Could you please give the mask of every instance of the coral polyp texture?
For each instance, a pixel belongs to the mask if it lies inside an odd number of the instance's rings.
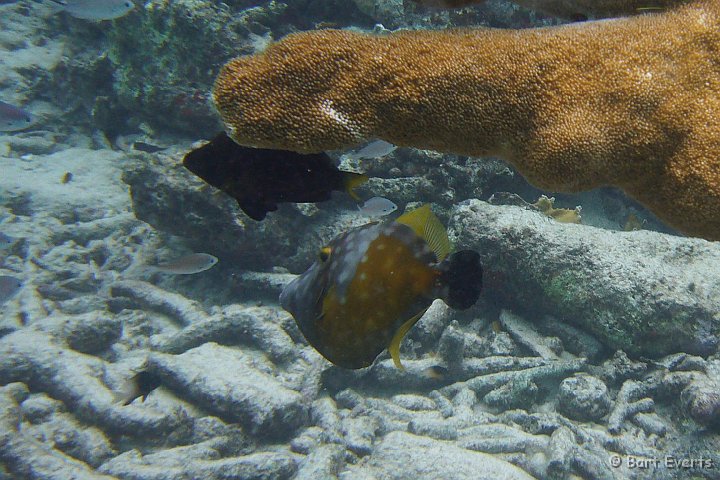
[[[471,156],[496,155],[510,161],[532,184],[553,191],[574,192],[607,185],[618,186],[670,225],[687,234],[720,241],[720,1],[700,1],[664,13],[546,28],[514,31],[487,29],[399,32],[386,35],[371,35],[331,29],[290,35],[258,55],[239,57],[226,64],[216,80],[213,98],[230,134],[239,144],[311,152],[344,148],[371,138],[381,138],[395,144]]]
[[[575,20],[589,17],[602,18],[661,11],[689,2],[687,0],[512,0],[522,6],[557,16]],[[414,0],[415,2],[426,6],[440,8],[458,8],[485,3],[485,0]]]

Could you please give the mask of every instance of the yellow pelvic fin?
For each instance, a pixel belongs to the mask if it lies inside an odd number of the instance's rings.
[[[354,191],[354,189],[365,183],[369,180],[369,177],[365,175],[349,172],[344,172],[344,186],[347,192],[354,200],[359,201],[360,199]]]
[[[441,261],[450,253],[452,247],[445,228],[437,217],[432,211],[429,204],[425,204],[414,210],[405,213],[396,220],[396,222],[410,226],[416,234],[424,239],[435,254],[438,260]]]
[[[420,319],[427,309],[425,309],[401,325],[401,326],[394,335],[388,348],[390,354],[396,367],[401,370],[405,370],[400,360],[400,345],[404,337],[416,322]]]

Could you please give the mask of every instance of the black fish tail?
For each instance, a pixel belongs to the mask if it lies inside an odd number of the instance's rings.
[[[343,183],[344,188],[351,197],[356,200],[360,199],[354,191],[354,189],[363,184],[367,182],[370,178],[365,175],[351,172],[343,171],[339,171],[342,173]]]
[[[441,272],[440,281],[444,285],[442,298],[445,303],[453,309],[462,310],[468,309],[477,302],[482,286],[482,268],[479,254],[471,250],[463,250],[454,253],[445,259],[439,266]]]

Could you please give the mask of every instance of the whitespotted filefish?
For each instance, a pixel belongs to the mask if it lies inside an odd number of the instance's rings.
[[[478,252],[463,250],[450,255],[451,247],[446,231],[427,204],[415,210],[404,214],[395,221],[368,224],[341,234],[320,250],[319,257],[309,269],[286,286],[280,296],[280,303],[293,317],[308,342],[329,361],[344,368],[355,369],[369,366],[382,351],[388,348],[396,366],[402,368],[399,357],[400,342],[436,298],[440,298],[453,309],[468,309],[477,301],[482,285],[482,271]]]
[[[330,200],[333,191],[345,191],[357,200],[353,189],[369,180],[365,175],[339,170],[330,157],[326,154],[302,154],[291,151],[255,148],[240,146],[224,133],[220,133],[210,142],[190,152],[184,157],[183,166],[210,185],[221,190],[237,200],[239,207],[251,218],[258,221],[264,220],[268,212],[277,211],[279,203],[289,202],[304,203],[320,202]]]

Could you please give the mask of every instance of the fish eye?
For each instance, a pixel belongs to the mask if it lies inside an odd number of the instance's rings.
[[[332,251],[331,247],[327,246],[322,248],[321,248],[319,252],[319,258],[322,262],[326,262],[329,258]]]

